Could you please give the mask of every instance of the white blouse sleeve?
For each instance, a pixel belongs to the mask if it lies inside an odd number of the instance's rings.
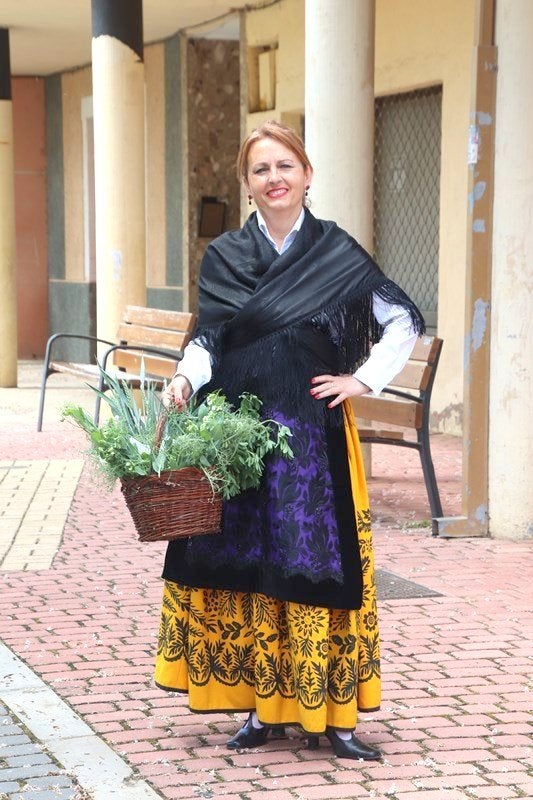
[[[385,328],[380,341],[373,346],[369,358],[355,373],[355,377],[370,388],[375,394],[379,393],[405,365],[411,354],[418,336],[413,329],[410,315],[402,306],[388,304],[374,293],[373,298],[373,313],[379,323]]]
[[[186,377],[190,381],[194,394],[212,378],[212,369],[210,353],[193,339],[184,349],[184,355],[182,359],[178,364],[177,373]]]

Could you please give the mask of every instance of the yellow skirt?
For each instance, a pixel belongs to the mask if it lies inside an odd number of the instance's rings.
[[[188,693],[190,710],[198,712],[243,711],[256,710],[260,721],[266,724],[292,724],[301,726],[307,733],[322,733],[327,726],[350,730],[356,726],[357,710],[374,711],[380,706],[380,661],[373,551],[368,498],[361,452],[351,404],[344,402],[345,429],[363,570],[363,604],[360,610],[331,609],[274,599],[265,595],[191,587],[165,581],[155,679],[160,688]]]

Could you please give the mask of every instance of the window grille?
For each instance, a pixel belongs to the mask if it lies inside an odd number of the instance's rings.
[[[374,199],[374,251],[376,259],[386,274],[401,286],[417,304],[423,313],[430,331],[435,332],[437,322],[438,290],[440,172],[442,87],[431,88],[377,98],[375,104]]]

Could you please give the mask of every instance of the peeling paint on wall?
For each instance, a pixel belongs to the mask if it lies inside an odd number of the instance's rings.
[[[468,203],[469,213],[473,213],[474,203],[482,198],[485,192],[488,184],[484,181],[478,181],[474,186],[473,191],[468,193]]]
[[[486,231],[485,220],[483,219],[475,219],[473,222],[473,226],[472,226],[474,234],[475,233],[483,233]]]
[[[486,191],[487,185],[486,181],[478,181],[475,185],[473,191],[474,196],[474,200],[477,201],[481,199]]]
[[[470,357],[471,337],[470,333],[466,333],[464,339],[463,362],[463,366],[465,382],[469,381],[470,375],[469,369],[470,367]]]
[[[122,251],[114,249],[110,250],[111,261],[113,268],[113,280],[120,282],[123,263],[123,256]]]
[[[481,111],[477,111],[477,120],[479,125],[483,126],[492,124],[492,118],[491,114]]]
[[[487,508],[485,504],[480,504],[477,508],[474,515],[476,520],[485,525],[487,518]]]
[[[453,427],[461,429],[463,422],[463,403],[456,403],[448,405],[440,411],[433,411],[430,415],[430,426],[432,431],[442,430],[446,427],[448,428],[452,427],[451,425],[445,426],[445,423],[452,423]]]
[[[474,304],[474,312],[472,324],[471,341],[471,346],[472,352],[476,352],[482,344],[485,336],[487,321],[487,317],[488,303],[478,298]]]
[[[513,404],[515,401],[519,400],[520,396],[518,391],[516,387],[509,387],[505,392],[501,398],[501,405],[505,413],[508,414],[511,412]],[[528,375],[527,371],[524,371],[524,377],[527,381]]]

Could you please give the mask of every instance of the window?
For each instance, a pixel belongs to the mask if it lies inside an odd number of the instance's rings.
[[[274,109],[276,105],[276,61],[277,45],[272,46],[248,47],[248,109],[249,113]]]

